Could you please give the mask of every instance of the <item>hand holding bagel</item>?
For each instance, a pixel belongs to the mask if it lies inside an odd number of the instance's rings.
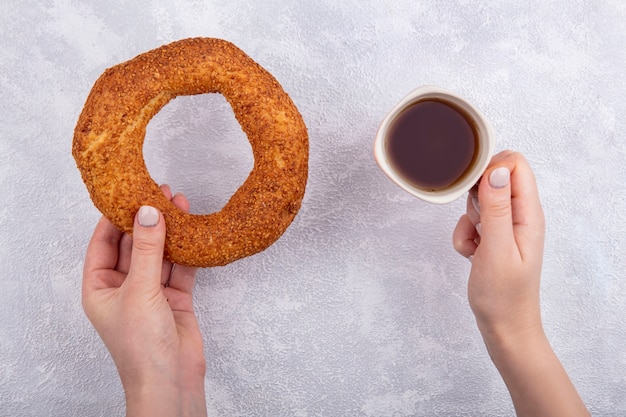
[[[204,388],[205,363],[202,338],[192,304],[192,290],[195,282],[196,268],[178,265],[162,260],[165,237],[165,223],[160,211],[144,205],[138,212],[135,220],[133,237],[121,232],[103,216],[94,232],[86,254],[83,283],[83,307],[88,317],[102,338],[116,364],[126,395],[127,415],[171,416],[176,415],[206,415]],[[172,195],[169,187],[163,186],[164,196],[180,209],[187,212],[190,204],[183,195]]]

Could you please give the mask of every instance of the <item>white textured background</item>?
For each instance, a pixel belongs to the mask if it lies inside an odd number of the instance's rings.
[[[375,166],[371,149],[377,125],[387,110],[415,86],[430,83],[458,92],[473,101],[492,122],[498,134],[498,151],[509,147],[524,152],[536,172],[548,222],[543,284],[543,309],[548,336],[594,416],[626,416],[626,147],[624,139],[626,106],[626,4],[623,0],[505,1],[240,1],[2,0],[0,9],[0,416],[107,416],[124,414],[123,394],[112,360],[80,308],[81,271],[85,247],[99,215],[91,203],[70,153],[74,126],[90,88],[104,69],[162,44],[190,36],[222,37],[235,43],[276,76],[298,106],[308,126],[311,146],[310,179],[302,211],[282,239],[263,253],[224,267],[200,271],[195,298],[208,360],[206,391],[210,416],[512,416],[510,399],[484,348],[465,298],[469,263],[452,251],[451,234],[464,202],[435,207],[412,198],[390,182]],[[151,121],[145,147],[147,166],[155,179],[189,195],[194,213],[218,210],[247,175],[252,163],[250,148],[225,101],[219,95],[176,99]]]

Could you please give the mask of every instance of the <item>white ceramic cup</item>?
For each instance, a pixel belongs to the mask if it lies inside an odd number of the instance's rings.
[[[434,86],[423,86],[414,90],[402,99],[383,119],[377,132],[375,140],[374,153],[375,159],[382,170],[392,181],[411,194],[428,202],[440,204],[451,202],[470,190],[480,179],[489,163],[495,146],[495,139],[492,127],[483,115],[469,102],[455,94]],[[438,190],[427,190],[417,187],[406,180],[396,171],[388,156],[386,146],[390,128],[398,115],[405,109],[413,104],[428,99],[435,99],[443,102],[447,102],[463,111],[471,120],[476,130],[478,150],[473,163],[459,181],[446,188]]]

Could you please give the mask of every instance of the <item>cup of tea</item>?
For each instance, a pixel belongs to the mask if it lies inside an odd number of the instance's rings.
[[[456,94],[434,86],[423,86],[416,89],[403,98],[383,119],[376,134],[374,150],[375,159],[382,170],[392,181],[411,194],[428,202],[442,204],[453,201],[471,189],[478,181],[489,164],[495,145],[495,139],[493,129],[482,113],[466,100]]]

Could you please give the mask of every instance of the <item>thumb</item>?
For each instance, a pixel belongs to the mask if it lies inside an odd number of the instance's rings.
[[[511,172],[507,166],[501,166],[493,169],[484,176],[479,187],[481,246],[485,246],[490,252],[498,250],[501,251],[515,242],[514,238],[510,180]]]
[[[127,280],[145,285],[160,285],[165,237],[165,223],[161,214],[156,208],[149,206],[141,206],[135,218],[130,266]]]

